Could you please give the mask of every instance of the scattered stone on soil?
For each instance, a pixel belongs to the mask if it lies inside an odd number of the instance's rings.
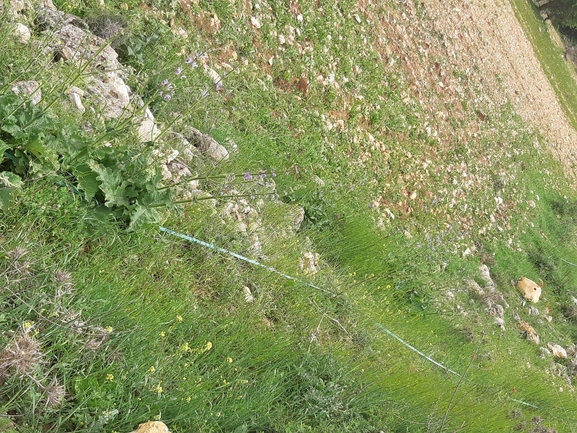
[[[539,336],[533,327],[528,323],[524,321],[520,320],[518,323],[519,330],[520,330],[522,335],[524,335],[526,339],[535,343],[535,344],[539,344],[540,340]]]
[[[561,346],[555,343],[550,342],[546,344],[548,345],[547,346],[551,351],[554,357],[563,358],[567,358],[567,353],[565,349]]]

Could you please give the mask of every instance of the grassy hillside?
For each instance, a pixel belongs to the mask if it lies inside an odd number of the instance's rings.
[[[28,46],[11,39],[14,18],[7,15],[0,29],[1,102],[0,227],[0,431],[43,432],[129,432],[147,420],[163,420],[173,432],[532,432],[573,431],[577,410],[572,383],[576,372],[577,256],[575,241],[577,196],[540,132],[522,121],[509,103],[484,103],[484,93],[463,70],[447,70],[465,89],[452,109],[439,99],[438,108],[447,118],[433,118],[408,83],[409,71],[373,30],[379,25],[398,25],[405,9],[395,0],[360,6],[355,2],[129,1],[94,9],[92,2],[54,1],[59,8],[84,18],[98,33],[105,22],[125,29],[110,40],[130,74],[127,82],[152,110],[162,130],[180,132],[190,125],[213,137],[230,150],[230,159],[216,163],[197,154],[186,161],[202,194],[191,200],[187,190],[162,179],[162,156],[185,148],[169,131],[150,144],[136,141],[132,118],[106,122],[97,110],[78,113],[71,109],[65,90],[74,85],[82,88],[94,70],[78,68],[45,52],[51,37],[39,28],[33,11],[17,18],[36,30]],[[536,305],[525,303],[513,285],[522,275],[543,283],[543,297]],[[38,80],[44,96],[38,106],[13,95],[12,85],[19,80]],[[524,321],[541,337],[538,345],[526,339],[518,325]],[[568,358],[555,358],[546,347],[549,341],[566,347]],[[488,290],[478,266],[488,265],[497,292]],[[160,226],[202,241],[198,243],[160,230]],[[502,327],[495,324],[495,304],[502,305]],[[432,102],[444,90],[430,88],[426,97]],[[425,24],[428,16],[416,1],[415,12]],[[305,219],[299,227],[294,222],[302,209]],[[486,294],[471,289],[476,282]]]

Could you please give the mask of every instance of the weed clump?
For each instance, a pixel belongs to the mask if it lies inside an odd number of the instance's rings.
[[[85,20],[90,31],[95,35],[110,42],[111,47],[118,51],[120,53],[125,52],[129,37],[127,29],[128,27],[128,20],[120,14],[100,13],[98,14],[90,15]]]
[[[30,375],[42,361],[43,355],[40,349],[40,343],[26,332],[18,336],[0,352],[0,375],[3,376],[11,375],[21,377]]]

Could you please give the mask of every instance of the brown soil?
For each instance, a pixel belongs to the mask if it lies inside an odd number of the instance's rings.
[[[533,50],[520,25],[508,0],[421,0],[417,2],[400,0],[398,9],[384,11],[378,0],[360,0],[358,6],[368,19],[379,22],[374,28],[382,42],[379,47],[384,63],[392,65],[401,62],[413,94],[426,109],[429,119],[435,119],[434,132],[441,140],[466,140],[480,131],[490,110],[509,102],[528,124],[538,129],[549,140],[551,152],[563,163],[568,175],[577,178],[577,133],[569,123],[545,74]],[[450,123],[451,118],[466,120],[467,127],[457,131]],[[472,119],[470,112],[477,114]]]

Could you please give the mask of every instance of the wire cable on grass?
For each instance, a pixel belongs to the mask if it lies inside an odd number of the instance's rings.
[[[213,244],[194,238],[194,237],[179,233],[161,226],[160,229],[161,231],[181,238],[188,241],[195,243],[222,253],[228,254],[238,259],[249,263],[256,266],[260,267],[277,274],[285,278],[324,292],[336,296],[337,294],[329,290],[320,287],[284,273],[272,267],[268,266],[249,258],[221,247],[216,246]]]
[[[432,363],[443,369],[448,372],[461,377],[461,375],[436,361],[411,345],[389,330],[379,323],[376,323],[376,326],[380,329],[400,342],[408,348],[426,359]]]
[[[254,260],[213,244],[200,240],[188,235],[182,234],[161,226],[160,229],[161,231],[191,242],[195,243],[222,253],[228,254],[238,259],[263,268],[279,275],[285,278],[305,285],[318,290],[335,295],[335,293],[300,279],[281,272],[274,268],[263,264]],[[379,323],[376,323],[376,326],[383,331],[397,340],[408,348],[444,370],[460,377],[461,375],[436,361],[417,349],[389,330]]]
[[[180,233],[164,227],[160,226],[160,231],[200,245],[207,248],[226,254],[230,255],[238,259],[259,267],[263,268],[269,271],[277,274],[285,278],[326,293],[336,296],[337,294],[329,290],[325,289],[303,280],[284,273],[270,266],[265,265],[259,262],[208,242],[197,239],[191,236]],[[436,361],[407,342],[379,323],[375,321],[375,325],[381,330],[398,341],[409,349],[445,371],[461,378],[459,385],[460,385],[465,376],[456,372]],[[538,406],[519,400],[508,397],[510,400],[533,408],[538,408]]]

